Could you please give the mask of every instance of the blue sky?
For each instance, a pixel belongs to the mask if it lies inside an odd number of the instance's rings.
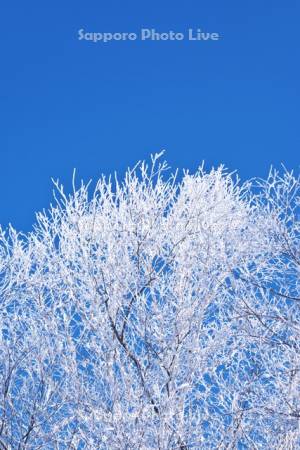
[[[129,166],[157,151],[166,149],[166,158],[173,167],[188,167],[194,170],[204,159],[208,167],[223,163],[231,169],[238,169],[243,178],[266,174],[271,163],[277,166],[282,162],[289,168],[299,169],[299,38],[300,4],[298,0],[276,1],[205,0],[127,1],[18,1],[7,2],[1,6],[1,61],[0,108],[1,122],[0,145],[0,223],[6,226],[10,221],[17,229],[29,231],[36,211],[48,206],[52,196],[51,177],[59,178],[70,187],[73,168],[77,168],[78,176],[86,180],[116,170],[121,173]],[[78,40],[77,35],[80,28],[96,32],[139,32],[141,28],[154,28],[162,33],[171,30],[183,32],[190,28],[220,33],[221,39],[216,42],[165,41],[92,43]]]

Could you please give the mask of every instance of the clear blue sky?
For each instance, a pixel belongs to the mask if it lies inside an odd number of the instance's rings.
[[[34,212],[48,206],[52,195],[50,177],[59,178],[69,186],[74,166],[82,179],[97,178],[100,173],[108,173],[116,169],[122,173],[126,167],[156,151],[166,148],[166,156],[172,166],[196,168],[203,159],[209,166],[224,163],[231,169],[238,169],[243,178],[266,174],[271,163],[299,169],[299,85],[300,81],[299,42],[300,4],[298,0],[262,0],[242,1],[225,0],[107,1],[12,1],[1,5],[1,59],[0,208],[0,221],[5,227],[10,221],[17,229],[29,230],[34,218]],[[155,28],[161,32],[171,30],[185,32],[189,27],[222,34],[219,42],[143,42],[139,40],[132,42],[93,43],[78,41],[77,33],[80,28],[97,32],[138,32],[142,27]]]

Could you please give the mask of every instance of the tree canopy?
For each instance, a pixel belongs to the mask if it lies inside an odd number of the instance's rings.
[[[254,179],[243,183],[222,167],[208,171],[202,166],[194,173],[173,174],[159,155],[154,155],[148,165],[144,161],[126,172],[124,179],[100,177],[93,194],[84,182],[68,196],[56,181],[55,202],[48,211],[39,213],[32,232],[23,234],[13,229],[1,230],[0,247],[0,448],[7,449],[183,450],[196,449],[294,449],[300,447],[300,339],[300,313],[299,180],[292,172],[271,170],[266,180]]]

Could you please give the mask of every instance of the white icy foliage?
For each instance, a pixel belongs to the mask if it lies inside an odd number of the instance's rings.
[[[58,202],[48,212],[39,213],[33,232],[23,236],[12,229],[0,233],[0,284],[1,298],[0,321],[0,448],[7,449],[183,450],[194,449],[292,449],[300,447],[300,315],[299,180],[286,171],[282,176],[272,169],[267,180],[255,180],[243,184],[221,167],[206,173],[202,166],[193,176],[186,171],[180,181],[170,174],[167,165],[156,154],[149,167],[143,162],[127,172],[123,182],[101,177],[92,196],[84,184],[70,196],[65,195],[62,186],[56,183]]]

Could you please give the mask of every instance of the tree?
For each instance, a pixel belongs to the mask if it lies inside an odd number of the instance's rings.
[[[91,197],[88,185],[83,184],[68,197],[57,181],[56,204],[46,212],[39,213],[33,231],[24,235],[11,228],[1,232],[0,249],[1,333],[0,356],[0,445],[4,449],[161,449],[294,449],[300,446],[299,417],[300,343],[299,240],[299,180],[286,170],[282,175],[272,169],[267,180],[254,180],[244,183],[221,167],[206,173],[202,166],[194,175],[185,171],[180,181],[155,154],[149,167],[143,162],[127,172],[123,181],[100,178]]]

